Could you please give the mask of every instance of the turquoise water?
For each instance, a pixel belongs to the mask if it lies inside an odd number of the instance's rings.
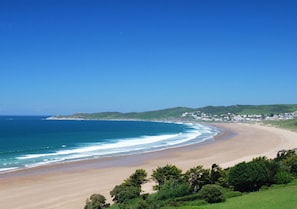
[[[218,130],[212,127],[196,124],[183,124],[159,122],[131,121],[111,121],[89,120],[45,120],[47,117],[37,116],[32,117],[18,116],[0,116],[0,172],[5,172],[13,170],[44,165],[48,164],[86,159],[98,158],[147,152],[201,142],[210,139],[219,132]]]

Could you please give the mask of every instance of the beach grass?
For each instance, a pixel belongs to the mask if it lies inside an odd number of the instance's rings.
[[[264,121],[263,123],[267,125],[267,124],[270,125],[281,128],[291,130],[297,132],[297,118],[294,119],[286,120],[268,121]]]
[[[276,185],[266,190],[262,191],[245,194],[237,197],[229,198],[223,203],[210,204],[199,206],[193,206],[190,201],[183,206],[177,207],[164,207],[161,209],[171,209],[175,208],[182,209],[239,209],[237,208],[244,209],[251,209],[249,208],[258,209],[280,209],[278,208],[287,209],[297,209],[297,180],[287,185]]]

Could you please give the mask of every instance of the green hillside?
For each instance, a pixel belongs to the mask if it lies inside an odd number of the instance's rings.
[[[297,187],[296,182],[288,185],[282,186],[284,185],[278,185],[274,188],[268,189],[269,190],[246,194],[242,196],[227,199],[227,201],[222,203],[203,205],[205,206],[192,206],[170,207],[164,207],[164,209],[174,209],[172,208],[179,209],[229,209],[233,208],[248,209],[252,208],[255,209],[284,209],[292,209],[297,208]]]
[[[297,111],[297,104],[277,104],[273,105],[243,105],[223,106],[209,106],[201,108],[197,108],[199,111],[207,113],[216,114],[218,115],[221,114],[233,113],[238,114],[276,114],[288,112],[292,112]]]
[[[198,111],[206,113],[209,113],[213,115],[218,115],[230,113],[239,114],[262,114],[266,115],[271,114],[278,114],[288,112],[292,112],[297,111],[297,104],[277,104],[275,105],[244,105],[222,106],[209,106],[200,108],[196,108],[178,107],[165,109],[161,110],[141,112],[131,112],[127,113],[115,112],[86,113],[79,113],[71,115],[65,116],[56,116],[59,117],[77,118],[86,119],[134,119],[145,120],[164,119],[181,118],[183,113],[188,112],[194,112]]]
[[[91,113],[90,114],[86,113],[82,113],[65,116],[57,116],[59,117],[89,119],[132,119],[147,120],[175,118],[180,118],[184,112],[191,112],[196,110],[192,108],[180,107],[175,107],[177,108],[172,108],[160,110],[143,112],[132,112],[128,113],[112,112]]]
[[[297,118],[288,120],[272,121],[265,121],[264,124],[267,124],[278,127],[291,130],[293,131],[297,131]]]

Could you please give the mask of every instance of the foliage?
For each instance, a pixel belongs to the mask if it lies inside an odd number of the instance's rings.
[[[93,196],[92,194],[88,200],[87,198],[86,204],[84,208],[85,209],[102,209],[106,208],[107,204],[105,203],[106,199],[103,195],[99,194],[93,194]]]
[[[158,201],[159,200],[173,199],[171,198],[181,197],[190,194],[190,187],[188,183],[179,182],[173,179],[171,179],[167,181],[161,186],[159,191],[155,197]]]
[[[142,195],[138,197],[133,199],[128,200],[125,204],[118,204],[119,207],[117,208],[122,209],[159,209],[160,207],[158,203],[151,198],[147,198],[147,195]]]
[[[295,156],[296,156],[296,154],[294,150],[280,150],[279,152],[278,150],[277,156],[274,160],[278,162],[284,161],[289,159]]]
[[[126,203],[130,200],[140,196],[141,189],[139,187],[133,186],[127,186],[123,184],[119,185],[116,185],[112,191],[110,193],[111,197],[112,197],[114,202],[117,203]]]
[[[199,194],[203,200],[204,199],[206,202],[211,203],[216,203],[225,201],[225,199],[222,187],[218,185],[210,184],[206,185],[204,185],[199,192]]]
[[[293,175],[297,177],[297,155],[295,151],[293,150],[282,150],[280,151],[279,151],[276,158],[275,157],[275,161],[280,163],[283,168],[283,170],[285,170],[289,172]]]
[[[227,179],[227,175],[226,170],[223,170],[219,165],[215,164],[214,163],[211,167],[210,174],[210,178],[211,184],[216,184],[220,185],[224,187],[227,187],[228,185]]]
[[[199,199],[200,199],[200,195],[197,193],[193,193],[195,194],[185,195],[187,196],[178,197],[173,200],[177,201],[193,201]]]
[[[210,203],[223,201],[227,198],[236,197],[231,199],[241,198],[242,192],[260,191],[262,192],[272,190],[270,186],[276,183],[297,186],[297,180],[293,185],[291,182],[297,174],[297,155],[294,150],[283,150],[278,153],[276,158],[272,160],[265,157],[258,157],[249,162],[242,162],[230,168],[224,170],[214,163],[210,169],[206,169],[201,166],[197,166],[190,169],[183,174],[182,170],[173,165],[167,165],[163,167],[159,167],[151,173],[152,179],[156,181],[158,191],[153,194],[148,194],[140,195],[141,191],[141,185],[147,181],[147,172],[142,169],[137,169],[134,173],[124,180],[122,184],[115,186],[110,193],[118,208],[123,209],[157,209],[164,206],[167,208],[177,207],[178,208],[190,208],[196,204],[202,204],[204,200]],[[87,201],[85,209],[106,208],[105,198],[101,195],[93,194]],[[273,185],[272,189],[282,188],[282,185]],[[227,187],[222,190],[222,185]],[[232,187],[235,191],[229,191]]]
[[[231,168],[230,169],[228,179],[230,184],[234,186],[234,189],[243,192],[258,191],[262,186],[266,185],[268,186],[272,184],[272,183],[283,184],[291,182],[292,176],[295,172],[295,162],[297,166],[297,154],[293,151],[280,151],[277,156],[274,160],[269,160],[265,157],[258,157],[247,163],[245,162],[240,163]]]
[[[152,202],[147,200],[142,200],[140,201],[139,201],[135,208],[136,209],[159,209],[158,203],[157,205],[156,202]]]
[[[121,185],[116,185],[112,191],[110,193],[111,197],[112,197],[114,202],[117,203],[124,204],[128,202],[130,200],[140,196],[141,190],[141,184],[147,181],[147,173],[145,170],[141,169],[137,169],[130,177],[125,180],[124,181]]]
[[[182,170],[178,168],[174,165],[171,165],[167,164],[167,165],[163,167],[158,167],[155,171],[154,169],[152,175],[152,179],[158,183],[157,187],[155,189],[159,190],[165,182],[170,180],[173,179],[177,181],[181,181],[182,175]]]
[[[229,181],[231,185],[233,185],[235,190],[243,192],[248,192],[255,191],[259,190],[261,186],[265,185],[270,183],[269,172],[267,168],[263,163],[257,161],[253,161],[248,163],[244,162],[238,164],[231,168],[229,172]]]
[[[291,209],[296,208],[297,202],[297,185],[289,184],[290,185],[274,187],[264,191],[257,192],[245,194],[241,196],[229,199],[223,203],[205,205],[200,209],[229,209],[233,208],[248,209],[252,208],[255,209],[280,209],[278,208],[285,209]],[[186,209],[186,207],[180,207],[177,209]],[[195,209],[201,208],[200,207],[196,207]]]
[[[283,171],[281,171],[277,173],[275,177],[275,183],[278,184],[286,184],[291,182],[292,180],[292,176],[289,172]]]
[[[211,182],[211,178],[209,169],[205,169],[201,166],[197,166],[188,170],[184,175],[184,180],[189,183],[193,192],[196,192],[201,189],[203,185],[210,184]]]
[[[147,182],[147,172],[143,169],[137,169],[129,178],[125,180],[123,184],[127,186],[130,186],[141,187],[142,184],[146,182]]]
[[[272,185],[270,184],[275,183],[275,176],[281,169],[280,164],[272,160],[266,158],[268,157],[258,157],[253,159],[251,163],[250,161],[251,164],[256,163],[254,164],[259,164],[266,168],[268,174],[265,185]],[[255,175],[258,177],[260,177],[257,174]],[[256,170],[255,171],[256,173]]]

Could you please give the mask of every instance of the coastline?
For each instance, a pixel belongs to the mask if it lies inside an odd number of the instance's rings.
[[[95,138],[97,139],[93,143],[88,143],[84,144],[83,142],[76,146],[68,146],[67,142],[63,143],[62,148],[49,149],[44,152],[44,150],[34,153],[28,152],[11,158],[20,159],[20,162],[15,162],[13,167],[11,162],[7,163],[7,167],[0,168],[0,174],[19,172],[20,173],[25,170],[30,170],[39,167],[45,167],[53,165],[64,164],[63,165],[74,162],[104,159],[124,157],[130,155],[134,155],[153,152],[201,143],[208,140],[212,140],[214,136],[218,134],[219,130],[216,128],[207,124],[203,124],[194,122],[160,121],[143,121],[140,122],[143,122],[165,124],[183,125],[173,133],[157,133],[158,135],[152,132],[154,134],[141,134],[125,138],[126,141],[120,139],[119,140],[109,144],[102,140],[102,147],[97,144],[101,139]],[[139,120],[120,120],[123,121],[128,121],[139,122]],[[81,120],[76,118],[68,120]],[[101,120],[91,120],[93,121],[103,121]],[[123,147],[123,149],[113,149],[116,148],[120,148]],[[6,167],[6,162],[2,164]],[[117,120],[107,120],[110,121],[119,121]],[[90,121],[90,120],[82,119],[85,121]],[[85,135],[80,137],[86,137]]]
[[[153,169],[168,164],[173,164],[185,171],[190,168],[199,165],[209,168],[213,163],[217,163],[222,167],[228,167],[240,162],[250,160],[255,157],[262,156],[266,156],[269,158],[274,158],[278,150],[285,149],[292,149],[297,147],[297,133],[282,129],[258,125],[233,123],[234,124],[220,123],[208,124],[218,128],[223,131],[215,137],[214,141],[208,141],[203,143],[148,153],[132,155],[123,157],[114,157],[51,165],[6,173],[0,175],[0,198],[1,206],[5,208],[20,208],[24,209],[51,208],[83,208],[87,197],[94,193],[102,193],[110,203],[111,200],[109,193],[115,185],[119,184],[130,175],[138,168],[142,168],[146,170],[150,176]],[[150,190],[152,183],[144,186],[143,190]]]

